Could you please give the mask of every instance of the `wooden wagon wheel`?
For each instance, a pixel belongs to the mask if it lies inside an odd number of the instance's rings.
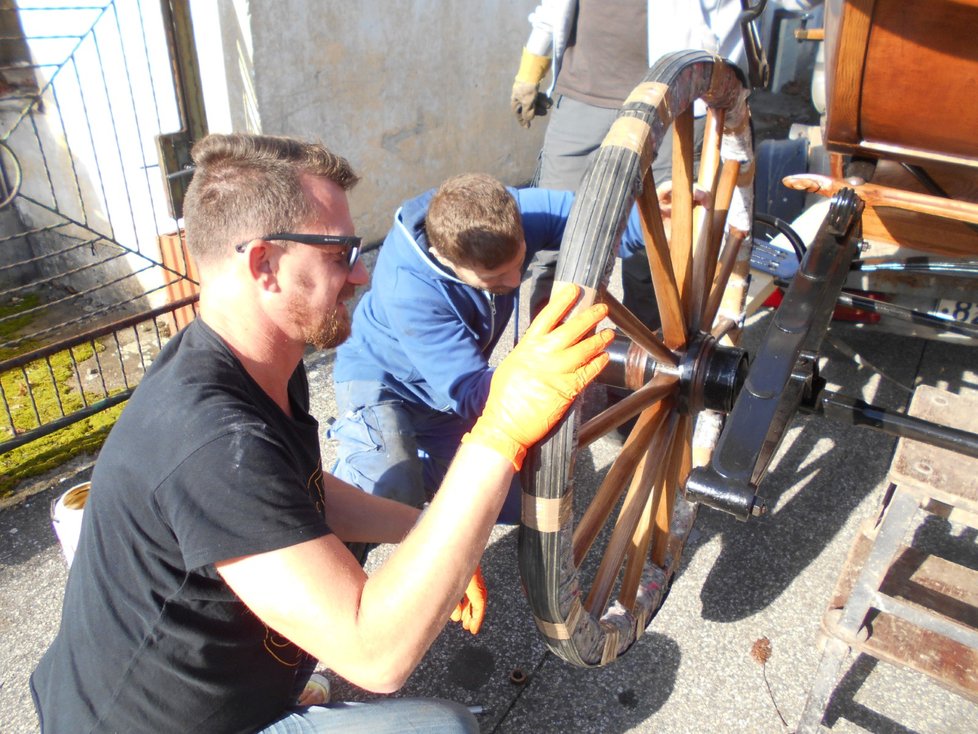
[[[728,62],[703,52],[688,51],[664,56],[629,97],[583,178],[564,234],[556,278],[582,286],[581,309],[600,299],[610,304],[610,316],[621,336],[612,347],[613,361],[604,376],[617,373],[631,395],[583,424],[579,399],[554,431],[531,451],[523,471],[523,521],[519,541],[519,566],[536,623],[551,650],[574,665],[589,667],[607,664],[631,646],[662,602],[695,515],[695,506],[683,498],[682,485],[692,466],[705,463],[747,368],[744,352],[729,345],[738,330],[746,294],[749,247],[740,247],[750,228],[753,164],[747,90],[741,71]],[[650,331],[607,291],[619,239],[634,203],[639,207],[662,325],[661,334]],[[573,507],[575,457],[592,442],[636,415],[638,420],[575,528]],[[665,133],[674,135],[672,212],[670,228],[663,222],[650,167]],[[693,103],[700,98],[709,108],[697,184],[710,194],[708,206],[693,205]],[[621,507],[590,590],[582,591],[581,564],[617,506]]]

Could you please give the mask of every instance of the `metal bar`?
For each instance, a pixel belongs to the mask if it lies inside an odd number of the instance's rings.
[[[28,354],[18,356],[0,362],[0,373],[19,367],[33,361],[64,350],[81,343],[95,339],[139,323],[153,319],[161,315],[174,312],[184,307],[194,304],[198,299],[198,295],[194,294],[154,309],[131,316],[109,324],[52,344]]]
[[[57,380],[51,362],[50,357],[46,357],[44,361],[50,378],[55,399],[58,405],[59,411],[62,416],[66,415],[64,406],[58,386]]]
[[[34,135],[41,158],[53,205],[57,209],[59,208],[57,195],[51,174],[51,170],[37,126],[34,113],[32,111],[29,118]]]
[[[71,325],[89,320],[101,314],[107,313],[165,288],[173,283],[168,283],[157,288],[146,291],[128,299],[114,302],[72,319],[61,322],[48,328],[33,332],[29,337],[36,338],[63,329]],[[28,336],[13,341],[7,342],[0,346],[11,347],[15,346],[27,340]]]
[[[138,0],[139,11],[137,15],[139,19],[141,33],[143,41],[143,48],[147,50],[145,57],[147,73],[151,95],[153,102],[157,125],[157,130],[162,130],[162,120],[160,114],[159,101],[157,97],[153,71],[148,52],[149,44],[146,32],[146,27],[143,6],[143,0]]]
[[[898,617],[916,626],[952,640],[972,649],[978,649],[978,631],[956,623],[953,619],[932,610],[921,609],[916,606],[878,591],[873,597],[872,607],[881,611]]]
[[[146,192],[153,214],[154,229],[158,238],[160,233],[158,225],[159,219],[157,211],[157,203],[153,194],[148,171],[148,167],[139,115],[136,106],[132,79],[121,26],[117,9],[113,3],[113,14],[122,52],[122,58],[129,95],[139,148],[140,156],[142,163],[141,167],[146,186]],[[148,59],[148,49],[144,49],[143,56]],[[136,235],[137,249],[139,240],[137,231]]]
[[[20,371],[26,387],[26,393],[30,400],[31,405],[38,427],[43,423],[33,392],[33,386],[31,382],[25,365],[20,367]]]
[[[17,315],[22,315],[31,314],[51,307],[58,304],[65,303],[74,299],[80,297],[99,291],[142,273],[151,267],[149,265],[140,270],[125,274],[113,280],[101,283],[99,285],[44,304],[36,307],[19,312]],[[10,318],[9,316],[3,318]]]
[[[82,192],[74,154],[65,123],[57,93],[57,88],[53,87],[52,92],[63,134],[67,154],[71,169],[74,186],[80,210],[87,221],[86,209],[83,194]]]
[[[92,34],[103,87],[105,93],[119,167],[121,174],[132,227],[133,238],[136,244],[136,251],[141,253],[139,245],[138,228],[136,223],[130,185],[125,163],[122,152],[122,146],[119,136],[116,110],[113,104],[105,72],[105,67],[102,60],[102,53],[97,34],[93,30]],[[124,57],[125,51],[120,37],[120,52]],[[111,218],[110,210],[106,201],[106,217]]]
[[[817,397],[813,408],[807,410],[848,425],[868,427],[893,436],[915,440],[973,457],[978,458],[978,435],[896,412],[867,403],[860,399],[830,391],[822,390]]]
[[[116,354],[119,364],[120,372],[125,388],[130,390],[130,387],[127,376],[122,352],[122,348],[119,339],[118,330],[112,334],[116,349]]]
[[[0,455],[11,450],[61,429],[122,402],[128,399],[132,393],[132,389],[121,393],[117,393],[72,414],[19,435],[13,439],[0,443]]]
[[[44,261],[67,254],[81,248],[92,245],[103,238],[98,237],[84,241],[65,249],[54,251],[6,265],[0,267],[0,273],[7,270]]]
[[[978,339],[978,325],[943,318],[895,304],[879,301],[843,291],[839,296],[838,303],[848,306],[888,316],[904,321],[934,328],[947,333],[953,333]]]
[[[0,137],[0,142],[5,142],[13,132],[20,124],[48,88],[52,86],[66,64],[68,59],[72,59],[91,30],[105,11],[107,6],[92,6],[76,9],[93,10],[100,11],[87,32],[83,36],[79,36],[78,42],[66,57],[64,62],[57,64],[41,64],[42,67],[54,66],[56,69],[42,89],[38,90],[37,94],[33,96],[31,103],[25,106],[13,123]],[[32,8],[18,8],[19,13]],[[64,10],[70,8],[56,8],[56,10]]]
[[[75,34],[73,35],[53,35],[47,36],[43,35],[31,36],[25,40],[35,41],[56,40],[76,40],[84,36]],[[0,41],[20,41],[25,39],[20,36],[8,36],[0,35]]]
[[[0,236],[0,244],[21,238],[27,235],[40,233],[52,230],[64,225],[60,224],[56,224],[31,229],[19,232],[15,234],[6,236]]]
[[[7,289],[3,292],[6,294],[14,293],[20,290],[32,288],[56,281],[66,276],[76,274],[105,264],[121,257],[125,257],[125,253],[117,253],[107,258],[71,269],[60,272],[52,276],[35,280],[25,285]],[[6,317],[0,317],[0,322],[13,317],[21,315],[29,312],[22,312]],[[30,311],[42,310],[52,304],[45,304]],[[100,286],[92,290],[99,290],[104,286]],[[73,294],[69,299],[75,297]]]
[[[109,391],[105,381],[104,371],[98,349],[96,349],[94,353],[95,362],[102,391],[102,395],[107,398],[109,395]]]
[[[20,197],[32,204],[61,217],[68,223],[73,224],[94,234],[99,236],[106,242],[119,247],[135,255],[175,276],[180,280],[191,282],[199,286],[197,281],[159,261],[155,260],[144,253],[126,246],[114,239],[114,235],[107,236],[96,231],[86,224],[72,219],[61,212],[51,209],[42,203],[21,194]]]
[[[108,198],[104,183],[104,177],[92,129],[91,119],[85,95],[81,92],[83,88],[78,68],[77,60],[72,57],[71,61],[74,71],[79,90],[79,97],[85,117],[86,128],[92,152],[103,203],[108,203]],[[109,239],[115,240],[115,234],[111,217],[107,215],[106,219],[109,229]],[[88,229],[87,218],[87,210],[83,206],[84,226]]]
[[[37,7],[0,8],[0,12],[16,12],[20,13],[32,11],[51,12],[67,10],[99,10],[104,8],[105,3],[100,4],[81,5],[71,6]]]
[[[88,407],[88,401],[81,379],[80,368],[74,353],[74,348],[68,348],[67,353],[72,364],[73,372],[75,376],[76,382],[82,402],[83,407]],[[92,340],[91,345],[94,354],[97,348],[96,344]]]

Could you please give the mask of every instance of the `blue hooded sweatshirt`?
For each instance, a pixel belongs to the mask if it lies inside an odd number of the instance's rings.
[[[338,348],[333,374],[335,383],[357,380],[380,382],[407,402],[425,405],[436,411],[452,411],[467,419],[477,419],[485,405],[493,372],[487,363],[513,312],[519,289],[501,296],[466,284],[430,254],[425,229],[425,215],[434,189],[404,203],[395,215],[394,224],[384,242],[372,273],[372,286],[360,300],[354,312],[351,337]],[[543,249],[558,249],[574,197],[573,193],[532,188],[510,190],[521,213],[526,249],[523,272],[536,252]],[[634,210],[623,239],[631,252],[643,245],[637,216]]]

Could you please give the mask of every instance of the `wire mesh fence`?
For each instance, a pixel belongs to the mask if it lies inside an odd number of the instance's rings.
[[[181,125],[161,5],[154,0],[43,2],[0,0],[0,219],[0,456],[125,401],[167,338],[194,317],[197,277],[169,209],[156,151],[156,136]]]

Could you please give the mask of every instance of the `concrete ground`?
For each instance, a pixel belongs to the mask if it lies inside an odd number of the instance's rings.
[[[760,491],[769,503],[770,515],[745,524],[712,509],[701,509],[668,599],[637,645],[607,668],[587,670],[572,667],[548,652],[537,632],[520,585],[516,555],[517,528],[497,527],[481,562],[489,590],[489,608],[483,630],[475,638],[450,623],[399,695],[444,697],[479,707],[482,732],[686,733],[733,732],[781,734],[796,728],[819,657],[817,646],[820,621],[858,526],[876,511],[887,484],[886,474],[896,440],[870,431],[810,417],[796,417]],[[39,730],[25,681],[57,629],[66,568],[49,520],[50,501],[90,472],[84,461],[39,481],[23,501],[0,512],[0,733],[30,734]],[[826,731],[949,734],[978,732],[978,705],[962,700],[921,675],[860,656],[849,663],[823,720]],[[978,393],[978,366],[974,349],[837,326],[833,331],[893,378],[904,383],[922,382],[962,393]],[[868,369],[858,367],[827,347],[822,368],[831,388],[895,409],[906,406],[908,393]],[[315,353],[307,358],[315,397],[314,412],[322,421],[335,414],[330,385],[333,353]],[[608,439],[601,439],[578,461],[578,493],[590,493],[619,448]],[[970,567],[978,568],[975,532],[940,523],[931,529]],[[758,343],[771,316],[762,311],[749,322],[743,340],[749,350]],[[334,698],[369,701],[370,696],[333,677]],[[750,653],[756,640],[768,638],[772,653],[763,667]],[[369,567],[382,563],[391,548],[382,546],[371,555]],[[324,465],[331,465],[335,448],[324,439]]]
[[[489,608],[483,629],[476,638],[449,624],[400,695],[445,697],[480,707],[483,732],[772,732],[794,731],[819,658],[817,643],[820,620],[858,525],[878,509],[895,440],[867,430],[809,417],[795,418],[762,489],[772,512],[765,518],[745,523],[711,509],[701,509],[669,597],[641,640],[615,663],[603,669],[576,669],[549,653],[537,633],[520,585],[516,561],[517,528],[497,527],[481,563],[489,589]],[[48,487],[0,513],[0,731],[21,734],[38,731],[25,680],[57,629],[66,568],[49,521],[49,504],[60,492],[88,475],[86,468],[49,480]],[[911,732],[945,734],[978,731],[978,707],[950,693],[923,676],[860,656],[849,666],[826,714],[825,727],[832,732]],[[973,349],[837,326],[836,333],[896,380],[936,385],[957,393],[978,393],[978,376]],[[831,388],[897,409],[907,404],[906,391],[825,349],[824,372]],[[307,357],[319,418],[335,414],[329,388],[333,354],[320,352]],[[579,492],[594,492],[597,477],[616,455],[617,445],[602,438],[579,463]],[[977,567],[975,533],[956,527],[936,529],[957,542],[972,567]],[[771,315],[761,312],[745,330],[745,346],[757,345]],[[368,700],[373,697],[334,677],[334,696],[348,700]],[[752,645],[765,636],[771,643],[771,654],[764,667],[751,656]],[[370,566],[381,563],[391,548],[381,547],[371,555]],[[335,454],[332,444],[323,440],[326,466]]]

